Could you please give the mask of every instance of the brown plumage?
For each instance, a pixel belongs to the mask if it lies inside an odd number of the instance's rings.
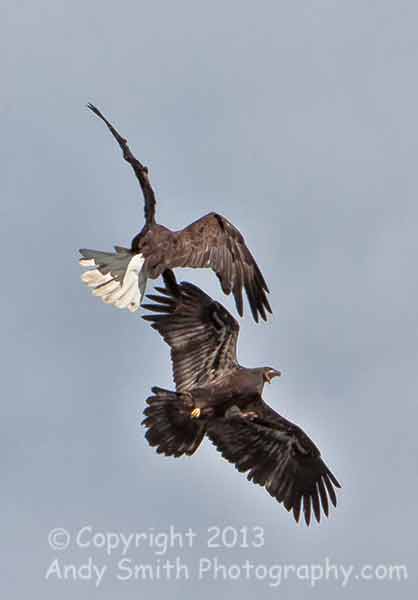
[[[302,510],[306,523],[310,524],[312,512],[319,523],[322,511],[328,517],[330,502],[336,506],[335,487],[341,486],[322,460],[318,449],[302,429],[279,415],[262,400],[263,385],[281,372],[269,367],[249,369],[238,364],[236,349],[239,330],[239,324],[222,305],[214,301],[199,288],[189,283],[177,284],[173,276],[166,284],[167,288],[156,288],[161,294],[147,296],[154,302],[143,307],[155,313],[143,316],[161,335],[170,347],[176,392],[153,387],[153,395],[148,400],[143,423],[148,429],[146,435],[148,442],[160,453],[170,456],[192,455],[206,434],[221,454],[241,472],[246,472],[249,480],[261,485],[289,511],[292,511],[297,522]]]
[[[142,189],[145,202],[145,224],[141,231],[133,238],[130,249],[115,246],[115,253],[81,249],[81,265],[96,268],[83,274],[82,279],[92,290],[94,294],[100,297],[106,302],[120,308],[127,308],[132,311],[137,310],[142,300],[148,278],[154,279],[177,267],[210,268],[217,274],[225,294],[233,294],[238,312],[242,317],[243,313],[242,289],[245,290],[253,317],[257,322],[260,315],[265,321],[271,309],[267,298],[268,288],[260,270],[246,245],[243,237],[236,227],[220,214],[212,212],[179,231],[173,231],[157,223],[155,219],[156,196],[150,182],[148,170],[132,153],[126,141],[95,106],[89,103],[88,108],[103,120],[122,149],[124,159],[131,165]]]

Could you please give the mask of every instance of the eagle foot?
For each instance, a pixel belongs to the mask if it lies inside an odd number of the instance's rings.
[[[249,411],[245,412],[241,412],[240,416],[251,420],[257,418],[258,416],[256,412],[252,411]]]
[[[191,418],[199,418],[201,414],[201,409],[199,408],[194,408],[191,412],[190,414]]]
[[[256,412],[252,411],[247,411],[245,412],[240,410],[237,406],[234,405],[228,409],[225,414],[225,417],[228,418],[238,417],[247,419],[251,420],[257,418],[258,416]]]

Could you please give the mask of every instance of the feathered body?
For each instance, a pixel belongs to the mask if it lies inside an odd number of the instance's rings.
[[[170,456],[192,455],[206,435],[225,458],[233,463],[239,471],[247,472],[248,479],[260,484],[288,510],[292,510],[297,521],[303,509],[306,523],[310,523],[312,511],[319,522],[322,513],[329,515],[329,501],[336,506],[335,487],[341,486],[322,460],[318,448],[298,426],[283,418],[262,400],[264,384],[281,373],[272,367],[246,368],[238,363],[236,353],[239,325],[229,312],[197,287],[189,283],[177,284],[173,276],[166,284],[167,288],[156,288],[161,294],[148,296],[154,303],[143,306],[154,313],[143,317],[159,332],[170,347],[176,392],[155,387],[152,391],[154,395],[147,399],[144,424],[147,428],[146,439],[160,453]]]

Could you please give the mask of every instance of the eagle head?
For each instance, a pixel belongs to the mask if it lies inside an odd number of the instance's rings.
[[[271,380],[275,377],[280,377],[281,375],[281,371],[275,369],[270,367],[264,367],[263,374],[263,378],[265,382],[270,383],[271,383]]]

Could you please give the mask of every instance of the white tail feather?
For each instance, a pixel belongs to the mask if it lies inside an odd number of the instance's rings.
[[[89,259],[83,258],[79,260],[80,265],[84,267],[95,266],[95,262],[94,259]]]
[[[92,291],[93,295],[100,297],[103,297],[108,295],[113,291],[120,288],[120,284],[116,281],[115,280],[111,280],[107,283],[105,283],[96,288]]]
[[[101,298],[104,303],[109,304],[121,309],[127,308],[130,312],[134,312],[139,309],[143,294],[145,290],[146,278],[140,276],[145,258],[140,254],[135,254],[129,262],[123,278],[122,284],[114,278],[110,272],[104,275],[97,269],[89,270],[82,274],[81,279],[92,291],[93,295]],[[84,267],[92,266],[96,266],[95,259],[80,259],[80,265]]]

